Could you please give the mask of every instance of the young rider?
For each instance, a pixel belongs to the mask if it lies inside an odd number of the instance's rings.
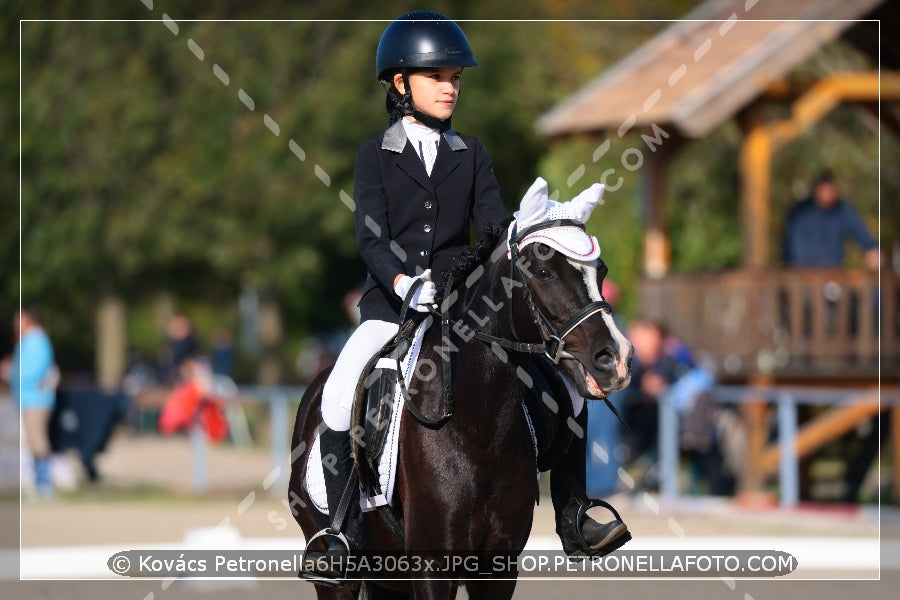
[[[411,308],[428,313],[437,293],[433,281],[442,281],[442,273],[470,243],[470,220],[480,233],[494,225],[505,225],[511,219],[502,202],[490,156],[477,138],[463,135],[450,128],[452,114],[458,99],[463,68],[477,65],[466,38],[459,26],[442,14],[418,10],[400,17],[385,28],[376,53],[376,77],[386,88],[390,126],[386,131],[364,142],[358,152],[354,174],[355,226],[358,246],[369,273],[359,305],[362,322],[345,345],[323,389],[321,414],[324,424],[320,436],[328,507],[334,512],[354,466],[350,453],[350,415],[356,384],[368,359],[397,333],[402,301],[418,278],[422,283],[412,300]],[[360,503],[353,501],[343,531],[352,549],[360,546]],[[582,532],[590,544],[609,536],[614,523],[602,526],[589,519]],[[574,524],[579,504],[571,502],[575,511],[564,519],[568,537],[577,540]],[[342,553],[343,544],[333,543],[328,554]],[[580,470],[583,479],[584,451],[582,444]],[[323,572],[327,577],[341,573]]]

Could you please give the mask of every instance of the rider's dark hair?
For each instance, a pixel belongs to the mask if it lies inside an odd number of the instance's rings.
[[[389,116],[389,124],[392,125],[408,114],[412,114],[412,107],[409,103],[410,96],[402,94],[399,91],[392,83],[395,75],[401,72],[399,68],[386,72],[386,81],[384,84],[386,92],[385,104],[386,110]],[[407,68],[407,76],[422,71],[428,70],[428,68]]]

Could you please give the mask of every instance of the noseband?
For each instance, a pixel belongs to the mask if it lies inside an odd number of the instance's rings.
[[[484,341],[495,343],[510,350],[522,352],[544,354],[556,365],[563,359],[574,359],[573,355],[565,349],[565,338],[591,316],[604,312],[611,314],[613,308],[604,300],[591,302],[570,318],[558,329],[554,329],[553,325],[535,303],[519,263],[521,259],[519,244],[530,235],[540,230],[562,227],[576,227],[584,231],[585,227],[582,223],[572,220],[561,219],[537,224],[529,227],[517,234],[517,223],[513,223],[509,242],[510,256],[510,279],[512,283],[519,282],[522,286],[522,295],[533,321],[538,329],[542,342],[538,344],[521,342],[515,326],[512,303],[512,289],[510,289],[510,301],[508,305],[508,321],[514,340],[508,340],[476,332],[475,337]]]

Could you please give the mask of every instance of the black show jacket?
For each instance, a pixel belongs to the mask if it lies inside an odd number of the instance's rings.
[[[470,219],[480,233],[487,226],[504,223],[510,217],[503,204],[489,154],[476,138],[448,130],[442,135],[431,177],[407,137],[402,123],[398,121],[384,132],[364,142],[357,155],[354,177],[355,227],[358,246],[369,273],[359,305],[362,320],[376,319],[397,322],[402,304],[393,291],[393,281],[398,274],[416,275],[431,267],[433,281],[440,286],[443,271],[449,267],[451,260],[470,245]]]

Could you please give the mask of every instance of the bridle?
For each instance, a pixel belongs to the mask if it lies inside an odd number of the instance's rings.
[[[612,307],[604,300],[591,302],[566,321],[560,329],[556,329],[535,303],[520,265],[520,243],[537,231],[561,227],[576,227],[584,231],[584,224],[570,219],[559,219],[530,226],[517,233],[517,224],[513,222],[509,238],[510,280],[513,287],[516,281],[521,284],[522,295],[533,321],[537,327],[542,341],[538,343],[520,341],[514,324],[513,305],[514,292],[511,287],[508,308],[508,318],[512,339],[495,336],[479,331],[473,333],[474,339],[515,352],[546,355],[556,366],[562,360],[575,358],[565,347],[565,338],[589,318],[598,313],[612,314]],[[398,383],[405,400],[405,404],[416,419],[425,426],[436,428],[452,417],[454,405],[450,359],[450,347],[441,349],[444,406],[442,416],[434,420],[425,416],[411,401],[402,373],[399,354],[397,360]],[[450,341],[451,321],[448,308],[445,302],[440,311],[442,334],[442,343],[452,347]],[[417,281],[404,300],[401,316],[401,324],[405,322],[406,311],[421,281]],[[448,289],[452,288],[452,282],[448,282]]]
[[[542,342],[538,343],[521,342],[515,326],[513,311],[513,292],[511,287],[508,305],[508,321],[513,339],[509,340],[478,332],[475,333],[475,338],[488,343],[495,343],[504,348],[519,352],[544,354],[557,366],[562,359],[574,359],[573,355],[565,350],[565,338],[589,318],[598,313],[612,313],[612,307],[603,299],[591,302],[566,321],[559,329],[554,329],[553,325],[535,303],[520,265],[520,245],[523,240],[538,231],[561,227],[576,227],[584,231],[585,227],[582,223],[568,219],[560,219],[532,225],[517,234],[517,224],[513,222],[509,240],[510,278],[512,287],[517,282],[521,284],[522,295],[533,321],[538,329]]]

